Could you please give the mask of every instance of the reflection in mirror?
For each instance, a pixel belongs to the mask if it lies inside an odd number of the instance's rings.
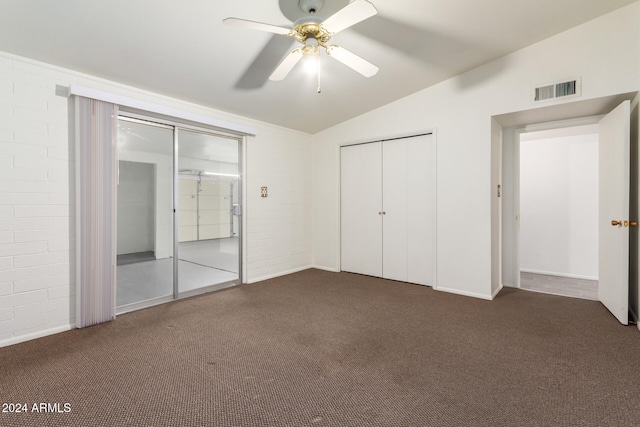
[[[173,128],[149,123],[134,122],[121,119],[118,123],[118,160],[117,215],[117,274],[116,303],[119,312],[135,309],[137,305],[148,303],[159,298],[173,298],[173,252],[174,248],[173,225]]]
[[[179,129],[178,182],[178,291],[181,296],[202,288],[237,281],[239,277],[239,219],[234,208],[239,202],[239,177],[238,156],[239,140]]]

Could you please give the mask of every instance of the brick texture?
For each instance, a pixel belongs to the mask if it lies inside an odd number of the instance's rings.
[[[70,70],[66,70],[0,52],[0,346],[74,325],[75,297],[74,269],[75,261],[75,231],[73,227],[75,211],[71,190],[73,186],[73,147],[69,147],[68,100],[56,94],[56,86],[66,86],[75,83],[209,116],[218,116],[224,120],[246,123],[258,130],[257,136],[248,138],[246,146],[246,203],[243,209],[245,221],[245,281],[254,281],[287,273],[311,266],[311,136],[246,119],[105,81]],[[260,198],[260,186],[269,186],[269,198]]]

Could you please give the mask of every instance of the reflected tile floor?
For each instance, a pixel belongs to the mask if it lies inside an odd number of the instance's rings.
[[[116,305],[121,306],[173,294],[173,258],[156,260],[124,265],[117,267],[117,278]],[[178,264],[178,280],[180,292],[185,292],[211,285],[227,282],[238,279],[238,274],[208,267],[181,260]]]
[[[521,288],[533,291],[551,294],[591,300],[598,300],[598,281],[592,280],[569,278],[565,277],[524,272],[521,272]]]
[[[237,280],[239,276],[239,244],[238,237],[190,242],[183,242],[179,244],[178,280],[180,293],[186,292],[205,287]],[[151,261],[135,262],[117,267],[117,280],[116,303],[117,307],[140,302],[155,298],[173,295],[173,258],[165,258]]]
[[[181,242],[179,245],[179,258],[197,264],[235,273],[237,274],[239,270],[239,242],[238,237],[225,238],[188,242]]]

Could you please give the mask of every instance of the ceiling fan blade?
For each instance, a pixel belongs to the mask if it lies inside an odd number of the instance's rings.
[[[282,59],[283,52],[289,52],[293,49],[292,45],[298,43],[287,37],[283,37],[280,35],[272,34],[269,40],[245,71],[236,83],[234,87],[241,90],[253,90],[258,89],[264,86],[268,80],[270,75],[276,68]]]
[[[327,30],[335,34],[378,13],[373,4],[366,0],[355,0],[322,22],[322,26]]]
[[[366,77],[370,77],[374,75],[378,72],[379,68],[357,55],[342,47],[333,45],[327,48],[327,53],[332,57],[346,65]]]
[[[302,58],[303,54],[300,49],[296,49],[289,54],[280,64],[274,71],[269,78],[270,80],[275,81],[279,81],[284,79],[298,62]]]
[[[223,20],[223,23],[227,25],[240,27],[248,29],[263,31],[284,35],[288,35],[291,33],[291,29],[263,23],[253,21],[230,17]]]

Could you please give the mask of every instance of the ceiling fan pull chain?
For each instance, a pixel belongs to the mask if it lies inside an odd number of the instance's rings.
[[[317,67],[317,93],[320,94],[321,92],[320,73],[320,64],[319,57],[316,58],[317,64],[316,63]]]

